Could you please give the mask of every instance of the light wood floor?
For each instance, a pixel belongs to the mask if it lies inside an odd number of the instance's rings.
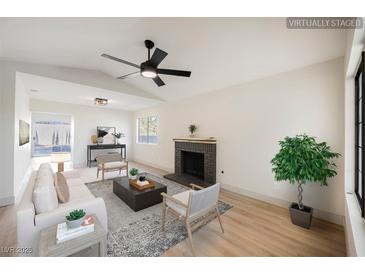
[[[0,207],[0,248],[3,247],[16,247],[16,207],[14,206],[8,206],[6,207]],[[13,254],[2,253],[2,250],[0,250],[0,257],[15,255]]]
[[[314,218],[310,230],[304,229],[291,224],[288,209],[283,208],[228,191],[221,190],[220,200],[230,204],[234,207],[221,216],[225,230],[224,235],[220,231],[219,224],[216,219],[192,234],[197,256],[346,256],[345,236],[343,227],[338,225]],[[15,206],[0,208],[0,247],[16,246],[16,229]],[[192,256],[188,242],[184,240],[167,251],[162,256]],[[136,167],[148,172],[164,176],[165,171],[134,163],[130,163],[130,167]],[[0,256],[8,255],[0,252]]]
[[[222,191],[219,199],[232,205],[234,207],[222,215],[222,220],[225,230],[224,234],[220,233],[219,222],[215,220],[193,234],[193,239],[195,246],[196,252],[198,256],[345,256],[346,252],[345,239],[343,227],[317,219],[314,219],[310,230],[305,229],[292,225],[290,219],[287,209],[276,206],[226,191]],[[173,247],[166,252],[163,256],[191,256],[190,250],[187,242],[185,241]]]

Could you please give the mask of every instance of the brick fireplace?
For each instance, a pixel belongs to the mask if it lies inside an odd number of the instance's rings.
[[[188,186],[192,183],[204,186],[208,186],[216,183],[216,140],[211,138],[181,138],[177,139],[174,139],[175,145],[175,172],[164,176],[166,178]]]

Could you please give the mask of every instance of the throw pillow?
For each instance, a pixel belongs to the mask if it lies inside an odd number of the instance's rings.
[[[63,173],[57,172],[57,174],[55,182],[55,186],[58,198],[61,203],[65,203],[69,201],[69,189],[67,183],[67,181]]]
[[[48,163],[44,163],[42,164],[41,164],[39,169],[38,172],[37,176],[38,178],[44,176],[53,176],[53,171],[51,165]]]
[[[36,213],[37,214],[39,214],[54,210],[58,207],[58,203],[57,194],[54,186],[53,177],[45,176],[40,177],[42,178],[37,178],[34,189],[33,190],[33,201]]]

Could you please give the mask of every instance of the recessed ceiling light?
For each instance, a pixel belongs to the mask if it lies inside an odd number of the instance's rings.
[[[104,106],[108,104],[108,100],[106,99],[100,98],[96,98],[94,99],[95,105]]]
[[[34,89],[30,89],[30,92],[37,93],[35,92],[39,92],[39,90]]]

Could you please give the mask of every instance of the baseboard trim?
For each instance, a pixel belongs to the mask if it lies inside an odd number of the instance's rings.
[[[144,165],[150,166],[154,168],[160,169],[164,171],[166,171],[170,173],[173,173],[174,171],[173,169],[163,166],[157,165],[153,163],[146,161],[145,161],[138,159],[132,159],[134,160],[130,160]]]
[[[226,190],[232,192],[241,194],[252,198],[272,204],[282,207],[287,208],[290,206],[291,202],[276,198],[255,192],[245,189],[227,184],[222,184],[221,187]],[[340,225],[344,226],[344,216],[329,212],[314,208],[314,211],[313,216],[317,218],[321,219]]]
[[[0,207],[12,205],[15,203],[15,197],[13,196],[10,196],[6,197],[0,198]]]

